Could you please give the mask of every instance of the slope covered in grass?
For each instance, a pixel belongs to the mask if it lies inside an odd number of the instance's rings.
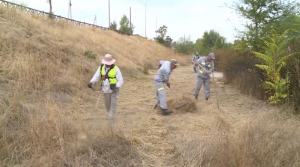
[[[117,59],[117,64],[123,72],[126,80],[144,75],[149,68],[156,67],[158,60],[176,58],[183,64],[185,59],[171,50],[156,43],[137,36],[124,36],[114,32],[77,26],[73,24],[32,15],[10,9],[0,6],[0,158],[1,166],[12,166],[16,165],[27,166],[91,166],[95,164],[119,166],[127,166],[140,163],[140,158],[136,151],[122,134],[117,137],[111,138],[108,134],[100,132],[91,136],[83,142],[80,136],[82,130],[81,119],[77,113],[82,112],[79,106],[83,103],[83,92],[87,90],[87,84],[98,67],[102,56],[108,52]],[[121,149],[116,143],[122,144]],[[95,59],[91,58],[96,54]]]

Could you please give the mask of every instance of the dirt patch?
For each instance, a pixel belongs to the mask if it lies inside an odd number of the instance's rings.
[[[184,96],[179,98],[168,100],[167,102],[168,108],[174,112],[175,113],[185,113],[190,112],[188,113],[193,113],[197,112],[197,108],[196,103],[195,101],[187,97]]]

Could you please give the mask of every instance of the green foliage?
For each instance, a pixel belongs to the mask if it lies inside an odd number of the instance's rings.
[[[232,44],[230,43],[226,43],[226,38],[222,36],[217,32],[213,30],[208,31],[210,32],[206,31],[203,35],[203,37],[196,40],[196,45],[195,43],[194,50],[195,50],[201,53],[199,54],[207,54],[214,51],[218,49],[225,48],[231,48],[232,46]]]
[[[186,54],[188,55],[193,53],[194,51],[194,44],[190,39],[190,37],[187,38],[183,37],[181,38],[177,41],[176,42],[175,44],[174,42],[174,47],[177,52],[179,53]]]
[[[213,30],[211,30],[208,32],[206,31],[203,36],[203,47],[206,48],[210,48],[219,49],[223,47],[225,43],[225,37],[222,36],[217,32]]]
[[[85,51],[84,55],[88,58],[95,59],[97,56],[97,54],[96,54],[91,51],[87,50],[88,51]]]
[[[244,52],[250,50],[249,46],[247,45],[247,41],[246,40],[242,38],[243,39],[237,40],[235,40],[233,46],[231,47],[235,50]]]
[[[194,46],[194,50],[200,52],[201,55],[201,52],[200,51],[203,46],[203,39],[202,38],[198,38],[196,41],[196,42]]]
[[[281,20],[282,19],[296,12],[298,4],[294,2],[277,0],[242,0],[238,3],[234,4],[234,9],[243,17],[248,20],[246,26],[246,30],[242,32],[241,36],[245,38],[247,43],[253,50],[258,51],[262,49],[263,43],[263,38],[268,35],[271,29],[274,29],[274,24],[280,24]]]
[[[159,34],[156,38],[154,38],[155,41],[167,47],[172,47],[172,43],[173,39],[169,36],[166,36],[167,30],[168,27],[164,25],[161,27],[156,31],[155,32]]]
[[[129,21],[126,15],[123,15],[123,16],[120,21],[120,26],[119,31],[124,34],[130,35],[133,33],[134,27],[132,23],[131,25],[131,27]]]
[[[154,32],[159,33],[159,37],[164,38],[167,32],[167,29],[168,27],[164,25],[161,27],[156,31]]]
[[[117,24],[114,20],[110,25],[109,29],[112,30],[117,30]]]
[[[263,47],[264,53],[254,52],[255,56],[262,60],[264,62],[261,65],[257,64],[255,66],[265,71],[266,73],[266,80],[264,83],[264,87],[267,93],[268,93],[272,94],[269,99],[270,102],[275,104],[279,102],[283,99],[287,97],[287,92],[289,87],[289,83],[290,83],[288,75],[281,77],[280,73],[282,69],[286,64],[286,61],[291,57],[295,55],[297,53],[287,53],[287,46],[289,42],[292,39],[286,37],[288,33],[288,30],[286,31],[282,34],[278,34],[273,30],[271,35],[266,38],[268,39],[264,41],[265,46]]]
[[[266,93],[272,93],[271,90],[275,92],[274,95],[273,95],[269,97],[269,101],[273,104],[276,104],[282,100],[280,99],[284,99],[288,96],[287,91],[289,87],[289,83],[290,83],[288,75],[284,80],[284,78],[280,78],[280,76],[276,76],[273,80],[274,81],[265,81],[263,85],[264,89],[268,92]]]

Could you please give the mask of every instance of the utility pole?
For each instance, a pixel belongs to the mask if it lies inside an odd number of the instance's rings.
[[[146,5],[147,1],[145,4],[145,39],[146,37]]]
[[[132,30],[131,17],[131,6],[130,8],[130,35],[132,35]]]
[[[97,25],[97,19],[96,14],[94,20],[94,25]]]
[[[68,18],[71,19],[72,19],[72,15],[71,6],[72,8],[71,0],[69,0],[69,7]]]
[[[50,14],[52,15],[53,14],[52,9],[52,0],[48,0],[49,5],[50,9]]]
[[[108,8],[109,22],[109,27],[108,25],[109,29],[111,24],[110,21],[110,0],[108,0]]]
[[[150,1],[152,0],[149,0],[145,2],[145,39],[146,37],[146,4]]]
[[[157,36],[157,16],[156,19],[156,32],[155,30],[156,34],[156,38]]]

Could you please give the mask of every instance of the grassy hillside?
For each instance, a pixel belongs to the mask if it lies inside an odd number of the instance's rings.
[[[98,67],[102,56],[108,52],[117,59],[117,63],[125,77],[125,80],[136,79],[147,73],[147,69],[156,67],[158,60],[176,58],[181,64],[185,64],[185,59],[171,50],[156,43],[137,36],[124,36],[114,32],[77,26],[73,24],[40,17],[20,12],[0,6],[0,109],[0,166],[11,166],[15,165],[26,166],[61,166],[65,163],[85,166],[95,163],[104,164],[108,161],[114,162],[115,166],[126,163],[131,163],[132,156],[139,162],[137,155],[131,147],[131,143],[122,136],[111,139],[109,135],[103,132],[100,137],[95,135],[82,142],[79,137],[82,130],[81,121],[77,113],[82,112],[79,106],[84,103],[83,92],[87,90],[87,84]],[[110,150],[115,144],[108,144],[109,140],[121,144],[123,148],[116,148],[114,152],[100,154],[107,146]],[[98,55],[94,59],[85,54],[87,50]],[[108,154],[114,154],[115,159],[107,158]],[[94,156],[86,155],[93,153],[98,154]],[[95,148],[94,152],[88,148]],[[74,157],[69,159],[66,157]]]

